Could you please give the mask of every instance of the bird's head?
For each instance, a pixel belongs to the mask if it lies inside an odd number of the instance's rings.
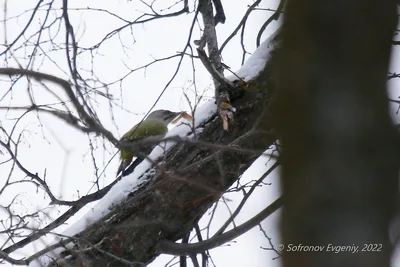
[[[156,110],[149,114],[147,118],[154,119],[158,119],[163,120],[167,125],[179,115],[182,113],[180,112],[174,112],[167,110]]]

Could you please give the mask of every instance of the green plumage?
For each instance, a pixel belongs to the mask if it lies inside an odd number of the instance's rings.
[[[135,126],[121,137],[120,141],[130,142],[131,140],[132,142],[151,136],[164,136],[168,132],[168,128],[166,124],[163,120],[157,119],[148,118],[141,123]],[[123,160],[131,160],[137,152],[138,148],[133,148],[129,150],[121,150],[120,157]]]
[[[151,113],[144,121],[135,126],[121,137],[120,141],[125,142],[132,142],[132,144],[139,140],[152,136],[159,136],[164,137],[168,130],[168,125],[174,118],[180,114],[176,112],[172,112],[168,110],[156,110]],[[132,145],[132,147],[124,148],[120,151],[120,156],[121,162],[117,172],[117,176],[121,172],[123,176],[127,175],[133,171],[135,167],[143,161],[146,157],[154,148],[156,144],[148,142],[150,143],[142,143],[139,145]],[[136,157],[135,161],[131,162],[135,156]]]

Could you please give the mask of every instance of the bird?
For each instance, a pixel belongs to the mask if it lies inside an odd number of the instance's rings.
[[[168,110],[160,109],[161,110],[156,110],[149,114],[146,119],[133,127],[121,137],[120,142],[128,142],[134,143],[147,137],[154,136],[164,137],[168,131],[168,126],[173,120],[181,115],[184,117],[189,116],[186,112],[173,112]],[[132,148],[122,148],[120,151],[120,164],[117,173],[117,178],[120,173],[125,176],[133,172],[134,170],[158,144],[153,143],[141,144],[138,146],[132,146]],[[132,161],[135,156],[137,158],[132,162]]]

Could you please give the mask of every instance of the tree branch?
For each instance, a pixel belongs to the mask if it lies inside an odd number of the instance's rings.
[[[180,244],[167,241],[160,241],[158,247],[158,251],[162,253],[174,255],[188,255],[197,253],[201,253],[207,250],[215,248],[240,236],[259,224],[270,215],[274,212],[278,210],[282,205],[282,198],[280,197],[259,213],[255,216],[246,222],[235,228],[223,234],[216,236],[204,241],[193,244]]]

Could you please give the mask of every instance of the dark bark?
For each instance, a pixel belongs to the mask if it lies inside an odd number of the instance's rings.
[[[282,141],[282,175],[284,202],[282,233],[285,245],[325,245],[324,252],[284,252],[284,266],[388,266],[392,249],[388,239],[388,225],[398,187],[397,180],[397,166],[398,157],[395,150],[395,132],[388,114],[388,106],[386,92],[386,79],[393,31],[397,22],[395,1],[357,0],[352,1],[344,0],[331,1],[325,0],[288,0],[282,31],[282,49],[279,53],[279,71],[276,121],[277,131]],[[344,252],[336,253],[325,251],[329,243],[338,246],[359,246],[359,253]],[[381,251],[375,252],[360,252],[365,244],[377,244]]]

